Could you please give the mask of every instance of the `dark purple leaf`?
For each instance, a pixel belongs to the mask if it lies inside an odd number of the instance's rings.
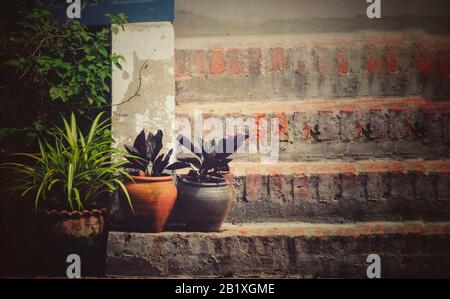
[[[161,170],[160,172],[161,167],[161,163],[163,158],[164,158],[164,154],[161,154],[161,155],[157,157],[153,163],[152,168],[152,172],[151,176],[160,176],[161,174]]]
[[[145,133],[143,129],[138,135],[135,140],[133,146],[139,153],[139,156],[142,157],[146,157],[146,144]]]
[[[176,162],[175,162],[166,167],[166,169],[170,170],[174,170],[186,168],[191,167],[189,163],[178,161]]]
[[[201,161],[198,158],[194,157],[178,157],[177,160],[191,164],[197,167],[198,169],[201,165]]]
[[[151,132],[149,134],[146,141],[146,147],[147,145],[146,152],[147,157],[150,161],[154,162],[157,157],[158,157],[159,153],[162,148],[162,140],[163,134],[161,130],[158,130],[156,134],[154,136]]]

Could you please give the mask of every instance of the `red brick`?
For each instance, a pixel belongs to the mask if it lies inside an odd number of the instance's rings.
[[[266,114],[256,114],[254,115],[255,121],[255,125],[254,132],[255,140],[258,141],[261,139],[266,137],[267,131],[267,119],[265,123],[261,120],[266,119]]]
[[[246,177],[246,199],[247,201],[256,200],[260,200],[261,198],[262,180],[260,175],[258,174],[247,174]]]
[[[187,76],[186,65],[186,55],[187,51],[185,50],[175,50],[175,74],[176,78],[182,78]]]
[[[337,51],[338,70],[338,72],[340,75],[344,75],[348,73],[349,71],[349,63],[345,56],[346,49],[344,48],[339,48]]]
[[[229,49],[228,51],[227,68],[228,74],[232,76],[241,76],[245,74],[245,70],[243,66],[242,59],[242,50],[238,49]]]
[[[277,71],[283,71],[283,70],[285,66],[285,55],[284,48],[280,47],[276,47],[278,48],[272,48],[270,52],[271,54],[271,56],[272,70],[276,72]]]
[[[285,72],[288,69],[298,75],[305,75],[309,73],[307,61],[310,59],[310,54],[306,46],[298,46],[300,47],[290,48],[285,50],[285,59],[286,63],[285,68]]]
[[[279,135],[280,141],[288,141],[289,139],[288,120],[286,113],[282,112],[284,113],[279,113],[278,112],[277,117],[279,121]]]
[[[385,52],[386,66],[386,72],[390,73],[394,73],[397,71],[398,65],[398,61],[397,63],[398,57],[398,52],[396,47],[392,45],[387,47]]]
[[[379,72],[380,68],[380,63],[379,59],[373,58],[369,58],[367,62],[367,71],[370,73],[375,73]]]
[[[191,58],[192,68],[191,66],[192,75],[197,76],[204,76],[206,73],[206,54],[205,50],[193,50],[191,53]]]
[[[417,49],[416,50],[416,57],[415,55],[416,68],[420,73],[427,74],[431,73],[433,66],[432,67],[431,56],[431,51],[425,48],[419,48]]]
[[[326,48],[320,47],[318,47],[314,49],[314,63],[316,70],[317,73],[321,75],[325,75],[330,66],[331,62],[329,50]]]
[[[348,73],[348,61],[346,60],[341,60],[339,63],[339,74],[344,75]]]
[[[224,73],[225,69],[225,62],[224,53],[223,49],[212,49],[210,54],[209,73],[212,75],[220,75]]]
[[[283,201],[284,199],[285,185],[284,178],[282,174],[271,174],[269,177],[269,196],[270,200],[275,201]]]
[[[397,70],[397,60],[393,59],[394,58],[390,58],[388,59],[387,60],[387,71],[390,73],[395,73]]]
[[[293,176],[293,194],[294,200],[298,201],[301,200],[313,200],[312,192],[314,192],[314,188],[312,186],[310,187],[309,177],[302,173],[294,173]]]
[[[416,66],[418,70],[420,73],[424,73],[426,74],[431,72],[432,66],[431,62],[424,57],[419,55],[419,56],[416,57]]]
[[[248,50],[249,58],[249,73],[253,75],[258,75],[262,73],[262,64],[263,66],[262,57],[262,50],[259,48],[251,48]]]

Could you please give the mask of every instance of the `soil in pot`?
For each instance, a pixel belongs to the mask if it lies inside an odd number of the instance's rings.
[[[179,196],[177,204],[178,217],[184,222],[188,231],[211,232],[215,232],[219,231],[229,212],[232,198],[230,192],[229,184],[225,180],[220,183],[203,183],[193,182],[183,177],[178,183]]]
[[[128,203],[122,196],[120,204],[129,223],[131,230],[139,232],[146,232],[157,233],[163,230],[177,198],[177,189],[173,181],[172,176],[154,177],[134,176],[134,182],[127,182],[125,185],[130,196],[133,207],[134,214]]]

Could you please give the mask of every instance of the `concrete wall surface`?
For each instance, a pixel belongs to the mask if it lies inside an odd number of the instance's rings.
[[[260,34],[285,34],[297,32],[309,33],[328,32],[348,32],[360,30],[399,30],[420,28],[435,32],[449,32],[450,2],[445,0],[432,0],[428,1],[416,0],[381,0],[382,20],[369,20],[366,15],[366,10],[369,5],[365,0],[269,0],[175,0],[175,29],[177,37],[202,36],[218,36]]]
[[[168,22],[152,22],[148,23],[137,23],[125,25],[125,30],[113,37],[112,51],[125,57],[126,62],[122,63],[123,69],[114,68],[112,83],[112,118],[113,134],[118,145],[128,144],[132,143],[137,134],[143,129],[153,132],[161,128],[165,134],[164,141],[166,146],[171,142],[175,116],[174,65],[173,57],[174,51],[174,32],[172,24]]]

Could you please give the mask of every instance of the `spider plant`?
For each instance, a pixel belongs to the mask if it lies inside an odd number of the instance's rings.
[[[7,163],[2,165],[13,170],[17,175],[18,179],[14,180],[11,186],[11,191],[19,194],[22,199],[32,194],[36,211],[41,205],[45,208],[54,208],[76,210],[80,210],[92,207],[99,203],[99,199],[102,194],[122,189],[131,207],[130,197],[122,181],[123,176],[132,179],[122,168],[127,162],[119,158],[123,156],[122,152],[114,148],[108,120],[101,121],[103,113],[100,113],[94,120],[87,134],[83,133],[78,127],[73,113],[68,121],[63,117],[63,126],[53,128],[48,139],[39,139],[39,155],[17,154],[31,159],[32,163],[27,164],[15,163]]]

